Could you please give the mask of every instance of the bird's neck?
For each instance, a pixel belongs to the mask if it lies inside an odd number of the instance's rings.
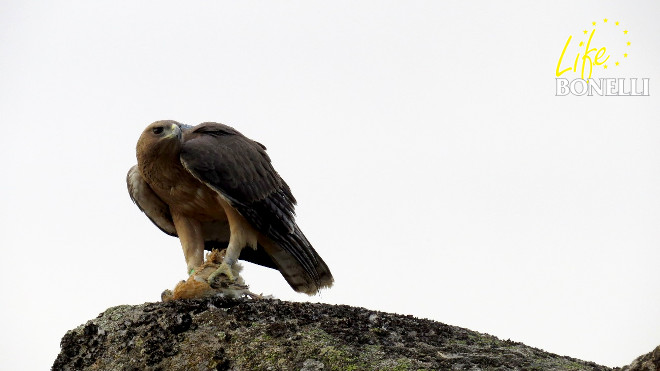
[[[173,145],[169,146],[162,146],[156,151],[147,152],[138,157],[138,162],[141,173],[146,181],[157,194],[168,193],[187,176],[190,176],[181,163],[179,156],[180,152],[178,146]]]

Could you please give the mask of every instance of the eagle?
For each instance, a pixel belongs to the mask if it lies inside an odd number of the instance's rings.
[[[137,163],[127,173],[127,185],[131,199],[162,232],[180,239],[189,275],[204,263],[204,251],[226,247],[225,255],[216,271],[210,275],[208,281],[213,282],[223,275],[230,280],[235,280],[232,268],[239,259],[278,270],[295,291],[312,295],[318,293],[320,289],[332,286],[333,277],[327,265],[311,245],[295,221],[295,199],[289,187],[273,167],[264,145],[246,137],[232,127],[219,123],[205,122],[193,127],[171,120],[162,120],[150,124],[142,133],[136,145]]]

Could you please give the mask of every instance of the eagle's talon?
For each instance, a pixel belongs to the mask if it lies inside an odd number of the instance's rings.
[[[220,275],[225,275],[227,279],[231,282],[232,282],[236,281],[236,277],[234,275],[232,271],[232,267],[231,267],[225,262],[223,262],[208,278],[208,282],[212,285],[218,280]]]

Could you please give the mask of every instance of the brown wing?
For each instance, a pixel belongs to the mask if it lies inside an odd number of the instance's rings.
[[[140,210],[144,212],[155,225],[165,233],[172,236],[177,236],[176,230],[170,213],[169,206],[162,201],[144,180],[138,168],[138,165],[134,165],[128,172],[126,180],[130,197]]]
[[[180,157],[183,164],[193,175],[221,194],[257,230],[271,239],[293,258],[317,288],[332,285],[332,276],[327,266],[313,248],[295,222],[295,200],[288,186],[274,169],[263,145],[247,138],[231,127],[215,123],[204,123],[185,131]],[[285,266],[274,257],[275,262],[286,277]]]

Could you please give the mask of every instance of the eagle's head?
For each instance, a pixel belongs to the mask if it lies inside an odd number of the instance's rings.
[[[161,120],[153,123],[146,127],[139,138],[136,148],[138,163],[148,160],[152,160],[158,157],[168,157],[174,155],[178,156],[181,144],[182,134],[182,124],[172,120]]]

